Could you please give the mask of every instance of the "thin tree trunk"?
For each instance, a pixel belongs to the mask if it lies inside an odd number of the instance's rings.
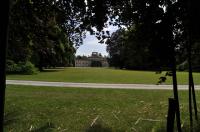
[[[190,130],[191,130],[191,132],[192,132],[193,129],[193,117],[192,117],[192,93],[191,92],[193,90],[191,89],[191,85],[190,85],[190,79],[189,79],[189,116],[190,116]],[[190,78],[190,77],[189,77]]]
[[[2,2],[1,0],[0,9],[1,22],[0,29],[0,132],[3,132],[4,115],[4,109],[5,95],[5,91],[6,83],[5,85],[6,77],[5,72],[6,56],[7,39],[8,27],[9,11],[9,0],[3,0]]]
[[[198,114],[197,116],[198,111],[197,110],[196,97],[194,85],[192,70],[191,51],[192,43],[190,30],[189,28],[188,41],[188,56],[189,72],[189,107],[190,115],[190,119],[192,119],[192,100],[193,102],[195,115],[195,119],[198,120]],[[191,126],[192,124],[192,120],[190,120],[191,122]]]
[[[182,131],[181,128],[180,112],[179,103],[178,91],[177,82],[176,69],[176,65],[175,52],[174,55],[172,57],[172,73],[173,85],[174,99],[175,99],[177,103],[175,104],[177,104],[176,115],[177,126],[178,132],[181,132]]]
[[[176,108],[176,119],[178,132],[182,132],[181,128],[181,124],[180,111],[179,105],[178,88],[177,84],[176,67],[176,58],[175,47],[175,43],[173,41],[173,21],[169,21],[168,26],[169,29],[167,30],[170,30],[170,33],[168,33],[168,36],[167,36],[169,40],[167,40],[171,47],[171,50],[169,54],[170,54],[170,62],[172,73],[173,89],[174,98],[176,102],[177,107]],[[175,18],[173,18],[172,1],[170,0],[166,0],[166,11],[168,12],[166,17],[167,17],[168,20],[172,20]]]
[[[191,41],[190,30],[189,32],[190,28],[188,31],[188,58],[189,72],[189,79],[188,77],[189,81],[189,109],[190,123],[190,131],[192,132],[193,130],[193,115],[192,108],[193,110],[192,105],[192,100],[193,92],[194,92],[193,90],[194,86],[192,72],[191,56],[191,43],[192,45]],[[197,99],[193,100],[194,104],[196,104],[196,100]]]
[[[194,83],[192,83],[192,94],[194,106],[195,118],[196,121],[198,121],[198,113],[196,101],[196,96],[194,87]],[[192,79],[193,80],[193,76]],[[194,81],[192,81],[192,82],[193,82]]]

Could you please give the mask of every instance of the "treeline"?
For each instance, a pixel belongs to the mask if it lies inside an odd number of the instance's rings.
[[[135,3],[130,4],[128,1],[104,1],[86,1],[46,0],[18,0],[12,2],[10,13],[9,34],[9,41],[7,59],[7,68],[8,72],[12,72],[13,67],[21,67],[22,64],[29,65],[29,67],[35,66],[41,70],[46,67],[65,66],[69,66],[73,65],[75,49],[72,45],[79,45],[84,37],[83,31],[90,31],[91,34],[95,34],[99,40],[106,38],[109,32],[101,32],[106,22],[110,17],[110,25],[124,25],[126,28],[113,33],[111,37],[107,42],[108,45],[107,50],[110,55],[110,65],[116,67],[130,69],[139,69],[143,70],[147,69],[159,69],[162,67],[171,67],[170,64],[172,52],[176,58],[177,64],[182,64],[177,68],[182,69],[187,69],[187,47],[186,43],[187,37],[187,29],[188,25],[185,16],[187,16],[187,12],[185,10],[185,2],[176,2],[172,4],[173,14],[164,11],[161,3],[157,2],[153,3],[146,1],[138,5]],[[199,61],[198,57],[199,51],[198,42],[193,45],[193,67],[198,69],[199,65]],[[192,19],[192,34],[195,34],[199,28],[194,27],[200,22]],[[99,32],[94,33],[93,28],[94,26]],[[16,72],[20,71],[20,68],[16,68]],[[174,48],[176,49],[176,54],[173,53]],[[117,10],[121,10],[122,14]],[[151,3],[146,5],[145,3]],[[196,36],[194,40],[196,41]]]
[[[74,62],[74,58],[75,52],[74,43],[73,39],[76,37],[71,37],[72,33],[70,30],[71,27],[69,26],[71,23],[66,24],[66,19],[71,15],[67,15],[65,10],[55,1],[41,0],[43,1],[33,0],[19,0],[12,3],[10,11],[9,36],[8,41],[7,64],[7,70],[6,68],[7,73],[18,73],[31,74],[35,72],[35,67],[41,71],[42,69],[47,67],[66,66],[72,66]]]
[[[157,47],[159,46],[155,44],[157,43],[152,44],[152,42],[148,39],[147,41],[145,34],[140,27],[137,27],[133,26],[129,28],[123,28],[119,29],[113,33],[112,34],[110,38],[106,41],[107,47],[107,51],[109,55],[108,61],[110,66],[122,69],[146,70],[169,70],[169,65],[167,61],[167,57],[168,57],[170,53],[167,53],[168,50],[163,43],[159,44],[164,47]],[[176,50],[177,70],[183,71],[188,69],[187,53],[186,49],[187,51],[186,39],[183,39],[177,46]],[[192,59],[193,69],[195,71],[200,71],[200,49],[199,42],[196,42],[192,47],[192,55],[193,61]],[[147,35],[151,35],[153,34],[149,34]],[[180,42],[180,37],[179,40]]]

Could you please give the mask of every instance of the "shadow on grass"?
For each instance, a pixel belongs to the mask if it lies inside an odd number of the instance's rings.
[[[184,126],[182,128],[182,132],[190,132],[191,131],[190,128],[189,124],[184,124]],[[193,128],[193,132],[200,132],[200,123],[196,124],[194,124]],[[166,131],[166,126],[161,126],[157,128],[156,131],[157,132],[166,132],[167,130]],[[178,131],[176,126],[176,122],[174,125],[174,132],[177,132]]]
[[[112,132],[112,129],[108,127],[105,127],[98,123],[99,124],[95,124],[87,129],[86,132]]]
[[[194,131],[192,132],[200,132],[200,123],[198,126],[194,127]]]
[[[54,68],[56,69],[45,69],[39,72],[56,72],[63,71],[65,69],[60,69]]]
[[[156,132],[167,132],[167,131],[165,127],[161,127],[157,129]]]
[[[194,121],[193,128],[193,132],[200,132],[200,123],[195,123]],[[190,130],[190,125],[188,124],[186,124],[182,129],[183,132],[189,132]]]
[[[16,111],[14,111],[12,112],[5,113],[4,118],[4,126],[10,125],[14,123],[18,120],[20,119],[17,118],[18,114]]]
[[[55,127],[53,123],[49,122],[44,125],[38,128],[32,130],[29,132],[51,132],[55,131],[55,129],[54,131]]]

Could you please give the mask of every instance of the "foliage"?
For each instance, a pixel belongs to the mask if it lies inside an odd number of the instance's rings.
[[[191,53],[192,51],[191,55],[192,59],[192,65],[193,71],[198,72],[200,71],[200,62],[199,58],[200,52],[200,46],[199,42],[195,42],[192,46]],[[178,60],[179,65],[177,67],[178,70],[184,71],[188,71],[189,65],[188,67],[187,53],[185,48],[184,50],[182,49],[181,49],[179,54],[178,52],[177,62]]]
[[[76,59],[87,59],[88,57],[84,55],[83,56],[79,55],[78,56],[77,54]]]
[[[31,61],[37,67],[41,70],[44,67],[67,66],[73,64],[75,50],[73,46],[73,41],[69,38],[70,34],[64,30],[67,28],[62,25],[66,22],[61,19],[64,19],[63,9],[61,9],[52,1],[34,1],[20,0],[12,3],[9,27],[10,32],[9,36],[8,55],[7,59],[13,60],[16,63],[21,62]]]
[[[124,36],[125,32],[122,28],[121,30],[118,30],[112,34],[110,38],[106,41],[107,46],[106,49],[109,54],[109,58],[108,61],[110,66],[118,67],[123,68],[124,66],[124,61],[127,61],[123,58],[125,58],[124,53],[126,44],[125,46],[124,41]]]
[[[115,58],[120,58],[118,59],[113,59],[118,61],[119,65],[125,65],[120,67],[124,67],[130,69],[144,69],[148,68],[153,69],[159,69],[163,67],[171,68],[172,64],[173,56],[174,58],[178,51],[174,49],[176,49],[184,44],[185,44],[185,40],[181,39],[183,35],[181,31],[183,30],[179,19],[177,19],[179,14],[175,12],[177,5],[170,1],[166,3],[162,1],[151,1],[147,0],[142,2],[136,1],[131,2],[130,5],[132,5],[129,9],[132,13],[132,14],[129,20],[124,18],[126,16],[122,16],[121,21],[130,21],[126,29],[125,33],[121,33],[124,35],[120,35],[124,39],[117,39],[119,42],[115,41],[114,36],[111,36],[111,39],[114,40],[110,45],[118,45],[112,43],[118,43],[119,47],[112,46],[118,48],[120,55],[114,54]],[[126,62],[120,61],[125,60]],[[163,9],[165,6],[165,10]]]
[[[156,60],[156,65],[159,64],[169,67],[171,58],[170,56],[175,48],[186,47],[185,44],[187,20],[185,16],[187,16],[186,3],[182,1],[178,1],[174,2],[169,0],[168,2],[156,0],[156,1],[147,0],[143,1],[111,0],[77,1],[71,0],[68,1],[62,0],[57,1],[53,0],[44,0],[40,1],[34,0],[31,1],[21,0],[14,2],[11,12],[11,31],[15,31],[10,36],[10,42],[8,58],[16,62],[23,58],[25,60],[30,60],[38,67],[48,67],[62,64],[67,61],[66,65],[74,60],[74,54],[75,50],[73,46],[74,43],[77,47],[82,43],[82,39],[86,30],[91,32],[91,34],[95,34],[99,40],[103,40],[109,37],[109,31],[102,31],[104,27],[109,26],[105,23],[110,20],[109,25],[127,26],[128,30],[128,39],[129,43],[126,49],[132,49],[134,46],[141,47],[145,46],[151,53],[146,54],[152,54],[154,60],[156,55],[160,60]],[[131,55],[139,58],[137,63],[145,62],[137,53]],[[126,65],[131,69],[134,62],[128,60]],[[19,53],[15,53],[15,49],[23,51]],[[193,3],[194,9],[193,11],[198,10]],[[116,53],[114,59],[119,57]],[[119,62],[125,58],[119,58]],[[197,30],[195,29],[195,34],[197,34]],[[96,32],[93,27],[97,28]],[[192,22],[196,23],[196,21],[192,21]],[[144,58],[148,60],[150,58]],[[180,63],[184,61],[183,59]]]
[[[16,64],[17,63],[13,63],[15,62],[11,60],[7,60],[6,69],[6,73],[11,74],[24,74],[29,75],[38,73],[37,72],[37,71],[33,64],[30,62],[29,61],[25,62],[20,62]]]
[[[102,67],[102,63],[99,61],[91,61],[91,67]]]
[[[138,38],[138,30],[133,27],[128,30],[122,29],[118,30],[111,35],[111,38],[108,39],[106,43],[107,45],[107,50],[109,53],[110,59],[109,57],[109,62],[111,66],[115,66],[116,67],[129,69],[142,70],[160,70],[160,67],[163,65],[160,65],[159,57],[154,55],[152,50],[150,46],[150,42],[143,40]]]

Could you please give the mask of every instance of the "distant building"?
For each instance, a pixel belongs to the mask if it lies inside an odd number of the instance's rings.
[[[87,57],[86,56],[82,57],[77,57],[75,60],[75,67],[107,67],[109,66],[106,58],[105,57],[101,57],[103,56],[99,53],[97,52],[92,52],[91,56]]]

